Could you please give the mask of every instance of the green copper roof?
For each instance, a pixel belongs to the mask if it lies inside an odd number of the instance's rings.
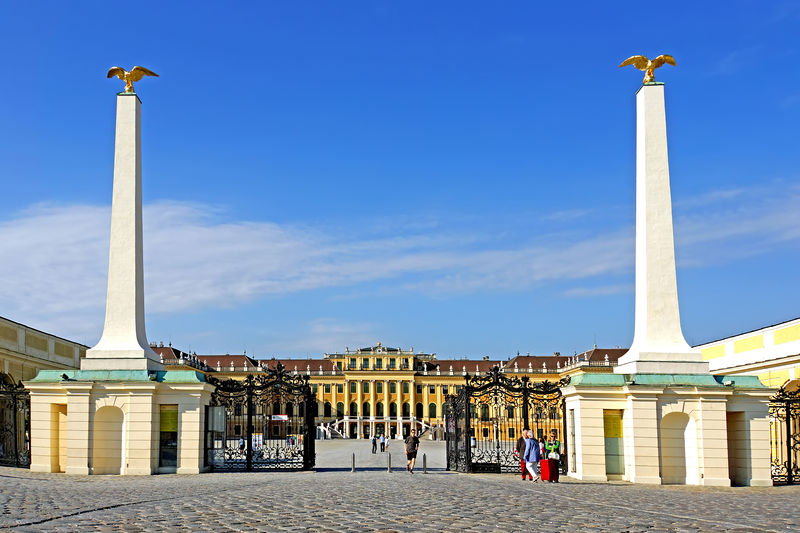
[[[157,371],[151,372],[144,370],[41,370],[31,382],[58,382],[65,381],[64,376],[70,381],[102,381],[125,382],[144,382],[148,381],[170,383],[202,383],[206,381],[203,373],[192,370]]]
[[[708,388],[721,388],[726,387],[767,389],[755,376],[729,376],[705,374],[613,374],[586,373],[572,376],[570,385],[587,387],[591,386],[598,387],[621,387],[627,385],[653,386],[657,387],[684,386]]]

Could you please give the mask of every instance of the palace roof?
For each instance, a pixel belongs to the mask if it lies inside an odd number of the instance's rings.
[[[278,364],[282,364],[289,371],[293,371],[304,372],[308,370],[312,372],[317,372],[321,369],[325,372],[330,372],[334,370],[335,366],[332,361],[325,359],[282,359],[272,358],[257,361],[265,368],[276,368]]]
[[[466,368],[466,372],[471,374],[487,372],[496,366],[502,367],[502,362],[498,360],[493,360],[483,359],[479,360],[461,359],[437,359],[422,363],[423,369],[429,372],[438,370],[443,373],[449,373],[451,365],[454,373],[462,373]]]

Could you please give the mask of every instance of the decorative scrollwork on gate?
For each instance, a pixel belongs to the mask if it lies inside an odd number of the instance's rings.
[[[784,386],[770,399],[769,412],[771,443],[771,476],[774,483],[779,484],[795,484],[800,482],[800,387],[795,386],[789,387]]]
[[[309,377],[289,373],[280,362],[275,368],[268,368],[266,374],[248,375],[242,380],[229,379],[220,380],[212,376],[207,377],[207,381],[216,387],[211,397],[207,443],[209,464],[213,469],[236,470],[276,469],[307,470],[314,467],[314,451],[316,399],[309,384]]]
[[[537,437],[546,435],[554,428],[563,440],[564,421],[561,388],[569,383],[569,376],[554,383],[550,381],[531,382],[527,376],[519,377],[506,375],[498,366],[483,374],[465,376],[465,384],[458,395],[448,396],[446,404],[447,432],[447,457],[449,469],[467,472],[517,472],[520,467],[519,459],[515,452],[517,441],[524,429],[532,429]],[[566,461],[562,460],[562,470],[566,469]]]
[[[15,383],[8,375],[0,373],[0,465],[26,468],[30,466],[30,395],[21,382]]]

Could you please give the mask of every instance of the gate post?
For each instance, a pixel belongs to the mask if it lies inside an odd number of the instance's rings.
[[[246,433],[247,438],[246,445],[246,471],[252,471],[252,437],[253,427],[252,423],[253,409],[253,393],[252,374],[246,382],[246,406],[247,410]]]
[[[19,415],[18,395],[14,392],[11,397],[11,402],[13,409],[13,437],[15,462],[15,466],[18,467],[20,466],[19,461],[19,451],[18,447],[19,433],[18,423]]]
[[[787,458],[786,462],[787,470],[787,484],[793,484],[792,466],[792,443],[793,439],[792,430],[792,402],[788,398],[785,402],[786,424],[786,454]]]
[[[523,426],[523,430],[527,430],[530,429],[529,424],[529,380],[528,376],[524,376],[521,378],[522,384],[522,389],[523,399],[522,408]]]
[[[315,411],[312,407],[312,401],[316,406],[316,398],[311,391],[311,387],[307,380],[309,376],[303,376],[307,379],[303,389],[305,406],[305,426],[304,445],[303,450],[304,454],[303,467],[304,470],[310,470],[314,468],[315,462],[315,442],[316,434],[315,419],[314,415]]]
[[[567,419],[566,400],[562,395],[561,404],[562,432],[560,441],[562,446],[562,453],[560,453],[561,461],[562,474],[566,475],[568,471],[567,436]]]
[[[466,384],[464,388],[465,404],[464,416],[465,418],[464,432],[465,446],[465,472],[469,473],[472,471],[471,452],[470,418],[471,412],[471,399],[472,387]]]

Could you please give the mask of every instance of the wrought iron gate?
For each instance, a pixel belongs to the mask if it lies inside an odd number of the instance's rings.
[[[800,483],[800,388],[789,390],[782,388],[770,399],[769,411],[771,440],[771,473],[773,482],[780,484],[793,484]]]
[[[560,470],[566,474],[567,462],[566,446],[564,439],[566,424],[561,387],[570,382],[568,377],[558,382],[532,382],[526,377],[510,377],[495,367],[484,375],[466,376],[466,384],[457,395],[448,396],[445,406],[446,428],[447,470],[466,472],[519,472],[520,462],[514,454],[516,443],[523,429],[532,429],[536,438],[545,437],[555,428],[562,446]]]
[[[243,380],[230,379],[222,381],[212,376],[207,377],[208,382],[216,387],[207,411],[206,428],[206,451],[207,465],[213,470],[258,470],[271,469],[288,470],[309,470],[314,468],[315,458],[315,435],[314,418],[316,414],[316,399],[308,382],[308,376],[295,375],[288,373],[283,365],[278,364],[276,368],[269,368],[266,374],[249,375]]]
[[[0,373],[0,465],[5,466],[28,468],[30,464],[30,396],[28,391],[24,389],[22,383],[14,383],[9,376]]]

